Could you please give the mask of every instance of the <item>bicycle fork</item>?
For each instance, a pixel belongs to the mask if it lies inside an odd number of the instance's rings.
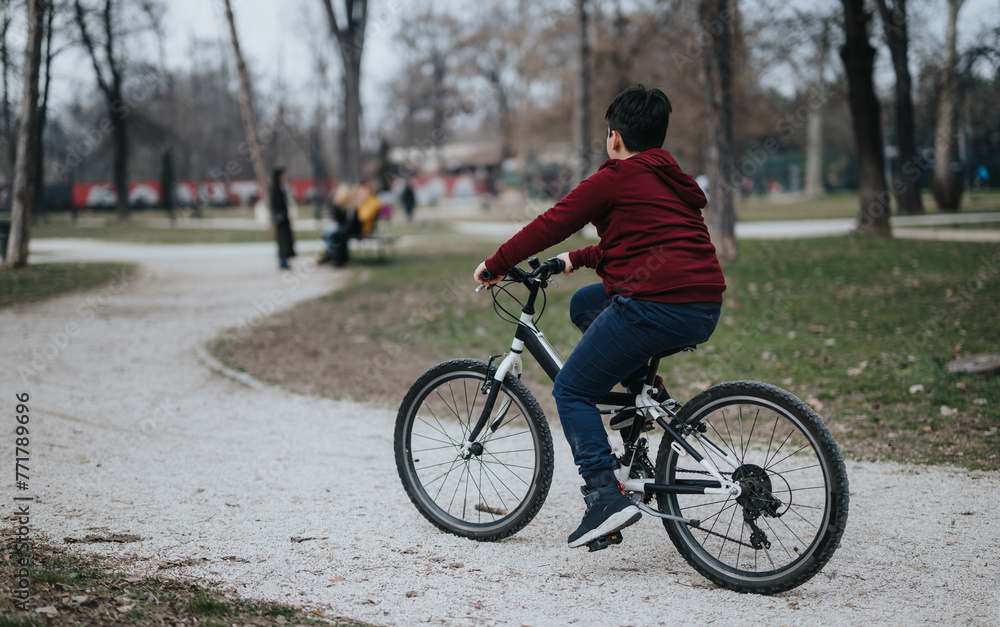
[[[505,398],[498,410],[494,419],[490,421],[504,379],[509,372],[519,377],[523,366],[520,353],[524,350],[522,340],[515,339],[512,343],[511,350],[494,370],[488,367],[486,377],[483,383],[483,391],[488,387],[488,395],[479,418],[477,422],[469,433],[467,439],[460,450],[460,456],[464,459],[468,459],[473,455],[478,455],[482,453],[482,444],[477,441],[489,422],[490,432],[496,431],[502,423],[512,402],[511,398]],[[491,356],[490,365],[493,360],[497,356]]]
[[[658,484],[651,478],[630,478],[631,469],[635,462],[634,455],[630,461],[630,466],[618,468],[618,477],[625,490],[643,494],[712,494],[725,495],[730,498],[738,498],[742,492],[742,487],[739,483],[725,478],[711,459],[700,454],[666,419],[678,419],[674,412],[653,400],[654,388],[647,382],[636,398],[636,411],[647,419],[653,419],[665,432],[665,437],[671,438],[671,447],[679,457],[690,457],[700,465],[715,480],[679,480],[671,484]],[[693,429],[690,434],[708,447],[734,471],[739,467],[735,460],[727,453],[708,439],[703,437]],[[663,513],[651,508],[640,500],[637,505],[641,511],[656,517],[678,521],[693,526],[699,526],[700,521]],[[640,424],[637,415],[636,424]]]

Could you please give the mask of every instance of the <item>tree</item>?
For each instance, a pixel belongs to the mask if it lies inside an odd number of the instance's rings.
[[[0,63],[2,63],[3,79],[2,77],[3,100],[2,105],[3,129],[5,145],[4,158],[4,173],[7,181],[11,181],[15,175],[13,171],[16,154],[16,140],[14,131],[15,127],[11,107],[10,83],[9,78],[12,69],[8,41],[8,33],[11,27],[13,20],[10,3],[5,1],[0,8],[1,13],[0,20]]]
[[[732,96],[733,32],[735,9],[731,0],[702,0],[700,7],[701,22],[712,26],[713,34],[705,52],[704,68],[708,113],[706,117],[707,144],[705,173],[710,182],[708,193],[709,202],[704,211],[706,221],[720,260],[735,261],[738,257],[738,250],[735,238],[735,215],[732,195],[725,185],[734,180],[735,168],[733,144],[733,100]]]
[[[341,179],[356,182],[361,181],[361,142],[360,125],[362,114],[360,95],[360,71],[368,13],[368,0],[344,0],[346,18],[342,27],[338,19],[331,0],[323,0],[331,33],[335,39],[341,55],[344,70],[343,79],[344,116],[343,120],[340,167]]]
[[[913,172],[918,162],[915,133],[915,121],[908,50],[909,40],[906,0],[877,0],[877,5],[881,16],[885,40],[889,48],[896,78],[895,89],[895,119],[896,141],[899,153],[900,170],[897,174],[894,188],[897,192],[897,201],[900,214],[923,214],[924,209],[921,197],[919,176],[909,177],[906,172]]]
[[[582,181],[590,174],[591,164],[590,110],[591,100],[590,78],[591,74],[589,20],[587,0],[577,0],[579,27],[579,78],[577,111],[579,130],[579,168],[577,174],[577,181]]]
[[[91,34],[87,13],[80,0],[74,0],[76,22],[81,34],[82,42],[94,69],[100,91],[104,96],[108,108],[112,129],[113,151],[113,176],[117,198],[116,204],[118,219],[127,222],[130,217],[129,192],[129,147],[128,134],[129,128],[128,115],[119,109],[124,101],[125,63],[116,49],[121,43],[118,38],[121,31],[115,26],[117,5],[111,0],[104,0],[104,5],[99,14],[98,24],[104,42],[97,42]]]
[[[807,137],[804,191],[806,195],[814,197],[824,194],[823,175],[823,124],[824,118],[822,106],[811,109],[807,125]],[[829,18],[823,18],[821,22],[821,33],[816,45],[815,63],[816,77],[816,85],[820,90],[825,91],[825,74],[829,43],[829,30],[830,22]]]
[[[237,71],[240,87],[240,106],[245,129],[246,141],[249,146],[251,158],[256,179],[262,195],[262,201],[269,204],[269,198],[267,180],[261,155],[255,115],[252,106],[249,82],[245,63],[241,51],[230,0],[225,0],[225,9]]]
[[[34,131],[38,121],[39,80],[42,44],[44,37],[46,13],[51,9],[47,0],[28,0],[28,23],[29,33],[25,51],[24,74],[21,113],[22,126],[18,136],[13,191],[11,228],[5,267],[11,269],[25,267],[28,263],[28,246],[30,234],[31,211],[34,203],[36,164],[35,154],[40,134]]]
[[[957,145],[960,91],[958,68],[957,39],[957,15],[965,0],[948,0],[948,13],[943,63],[939,77],[938,94],[938,118],[934,144],[935,160],[931,189],[936,203],[941,211],[959,212],[964,185],[962,174],[962,164]]]
[[[50,91],[53,59],[56,53],[53,49],[52,39],[54,30],[53,25],[56,8],[52,3],[46,12],[44,55],[44,63],[45,67],[43,87],[41,87],[40,100],[37,112],[37,120],[32,131],[37,135],[35,139],[35,165],[33,211],[36,219],[47,210],[44,204],[44,169],[45,147],[43,139],[48,116]]]
[[[859,232],[891,237],[891,228],[889,220],[889,202],[884,174],[884,160],[879,102],[873,85],[873,70],[876,52],[869,42],[869,24],[872,16],[865,8],[865,0],[843,0],[845,41],[839,53],[844,64],[848,86],[848,100],[851,113],[857,155],[860,210],[857,228]]]

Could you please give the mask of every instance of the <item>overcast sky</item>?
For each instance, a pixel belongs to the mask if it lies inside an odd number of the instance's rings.
[[[329,37],[321,0],[232,0],[244,56],[262,81],[261,92],[272,92],[277,85],[279,74],[283,86],[291,98],[307,109],[315,96],[312,47],[329,44]],[[363,64],[362,97],[368,119],[377,119],[384,88],[394,77],[400,66],[393,44],[401,22],[400,12],[407,11],[413,3],[409,0],[371,0],[369,35],[366,40]],[[165,23],[167,66],[172,69],[185,69],[190,66],[189,56],[192,37],[220,41],[228,45],[229,37],[221,0],[169,0]],[[56,106],[67,103],[78,90],[93,89],[92,69],[79,53],[72,51],[64,55],[57,66],[58,92],[54,94]],[[982,26],[1000,21],[1000,0],[966,0],[960,15],[959,32],[961,40],[966,41],[977,34]],[[944,0],[926,0],[925,7],[934,7],[931,27],[936,37],[944,39]],[[437,0],[434,5],[469,6],[468,0]],[[880,61],[888,62],[888,53],[880,49]],[[891,72],[879,78],[891,81]],[[334,65],[339,64],[339,58],[333,57]]]

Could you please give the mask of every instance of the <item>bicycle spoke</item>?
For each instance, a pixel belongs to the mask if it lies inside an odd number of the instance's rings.
[[[422,417],[418,415],[417,419],[427,425],[428,427],[437,431],[454,443],[455,441],[441,423],[439,418],[425,401],[423,404],[434,419],[438,426],[436,427],[428,422]]]
[[[811,449],[811,446],[807,443],[795,451],[794,451],[780,460],[776,462],[771,463],[765,468],[769,468],[775,466],[781,463],[802,451],[807,449]]]
[[[440,440],[418,433],[414,433],[413,438],[421,438],[445,445],[441,447],[436,447],[416,449],[412,447],[412,441],[411,444],[411,450],[415,452],[421,452],[446,449],[455,449],[459,448],[453,443]]]

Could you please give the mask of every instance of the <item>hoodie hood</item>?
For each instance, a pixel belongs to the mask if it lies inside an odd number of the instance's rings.
[[[637,154],[622,163],[634,164],[653,170],[676,194],[683,202],[696,209],[703,209],[707,203],[706,196],[693,177],[684,172],[676,161],[668,151],[661,149],[651,149]]]

